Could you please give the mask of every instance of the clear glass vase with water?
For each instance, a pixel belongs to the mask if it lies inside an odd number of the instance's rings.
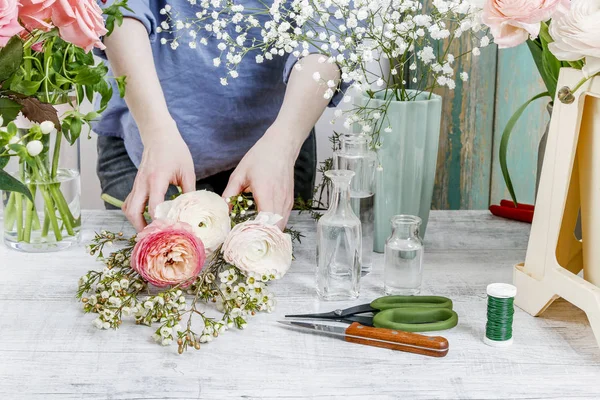
[[[368,139],[365,135],[344,135],[340,137],[340,149],[334,153],[334,168],[340,170],[348,170],[354,172],[355,175],[351,182],[350,188],[351,206],[355,214],[360,219],[362,228],[362,274],[372,271],[372,258],[374,234],[374,176],[377,159],[376,152],[369,150]]]
[[[418,216],[403,215],[399,215],[391,218],[392,230],[392,234],[386,242],[384,257],[384,290],[386,295],[414,295],[419,294],[422,280],[422,264],[423,260],[424,246],[419,234],[419,229],[421,225],[421,220]]]
[[[78,141],[71,146],[61,133],[53,132],[43,137],[45,151],[36,157],[31,157],[28,162],[21,162],[15,157],[9,162],[7,169],[14,171],[12,175],[29,189],[33,202],[22,193],[3,191],[1,195],[3,208],[4,242],[8,247],[25,252],[47,252],[65,249],[79,242],[81,227],[81,213],[80,198],[81,194],[79,145]],[[20,129],[18,133],[22,143],[27,141],[28,129]]]
[[[333,186],[333,190],[329,209],[319,220],[317,227],[317,262],[316,279],[317,293],[322,300],[341,300],[356,299],[359,295],[359,284],[361,273],[361,247],[362,243],[361,222],[352,210],[350,198],[350,185],[354,172],[346,170],[330,170],[325,173],[326,177],[330,179]]]

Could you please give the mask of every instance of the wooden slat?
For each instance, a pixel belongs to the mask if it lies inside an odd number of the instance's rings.
[[[468,55],[457,61],[457,71],[469,72],[470,80],[463,83],[457,75],[455,91],[446,90],[439,91],[444,100],[436,182],[433,199],[433,209],[484,209],[488,207],[489,197],[493,134],[495,82],[496,70],[496,48],[492,46],[482,49],[481,55],[477,57]],[[459,55],[471,48],[466,35],[454,44],[450,53]]]

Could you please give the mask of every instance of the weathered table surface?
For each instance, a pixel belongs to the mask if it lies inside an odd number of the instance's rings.
[[[127,322],[117,331],[99,331],[91,325],[92,316],[83,314],[75,298],[77,279],[88,270],[100,266],[83,249],[95,229],[132,231],[120,212],[84,212],[84,240],[81,246],[61,253],[41,254],[22,254],[0,246],[0,395],[6,399],[34,398],[45,399],[295,399],[313,398],[324,399],[533,399],[600,398],[600,353],[584,313],[564,301],[558,301],[539,319],[517,310],[515,316],[515,344],[507,349],[490,348],[482,342],[486,315],[486,285],[493,282],[511,282],[513,264],[524,259],[529,225],[497,219],[486,212],[464,211],[433,211],[427,238],[423,293],[447,296],[453,299],[460,318],[459,326],[442,334],[451,342],[448,357],[439,359],[359,345],[287,329],[276,323],[284,314],[330,310],[350,303],[321,303],[316,298],[314,289],[315,223],[304,215],[292,217],[291,224],[307,236],[296,252],[297,259],[285,279],[270,285],[279,300],[275,313],[253,317],[245,331],[230,331],[200,350],[177,355],[176,346],[162,347],[152,342],[150,329]],[[360,303],[371,300],[382,294],[382,255],[375,255],[375,271],[363,279]]]

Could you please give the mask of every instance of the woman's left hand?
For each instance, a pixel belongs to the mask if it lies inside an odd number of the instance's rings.
[[[230,178],[227,186],[223,194],[224,198],[234,196],[242,192],[252,192],[259,211],[273,212],[282,216],[283,220],[277,224],[281,229],[285,228],[294,203],[294,166],[300,147],[294,137],[272,126],[265,134],[249,151],[240,162]]]

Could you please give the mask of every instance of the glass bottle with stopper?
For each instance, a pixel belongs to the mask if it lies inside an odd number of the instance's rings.
[[[355,173],[350,188],[351,205],[354,212],[360,219],[362,226],[362,274],[372,271],[372,258],[374,234],[374,176],[377,159],[376,152],[369,150],[368,139],[365,135],[342,135],[340,138],[340,149],[334,153],[334,168],[340,170],[349,170]]]
[[[331,170],[324,173],[331,181],[333,188],[329,210],[320,218],[317,227],[317,268],[316,275],[317,293],[322,300],[341,300],[356,299],[359,294],[359,283],[361,272],[361,223],[359,219],[354,213],[350,204],[350,184],[355,172],[345,170]]]

